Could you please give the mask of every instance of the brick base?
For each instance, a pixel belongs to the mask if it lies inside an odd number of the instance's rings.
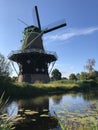
[[[26,82],[33,83],[37,82],[48,83],[50,80],[49,75],[45,74],[26,74],[22,75],[23,74],[19,75],[18,80],[19,83]]]

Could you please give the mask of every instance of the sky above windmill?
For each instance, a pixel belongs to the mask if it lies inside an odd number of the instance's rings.
[[[56,22],[60,20],[65,19],[67,24],[67,26],[49,33],[48,33],[43,36],[43,41],[45,49],[49,51],[53,51],[57,53],[58,57],[58,61],[56,63],[54,67],[58,69],[62,72],[63,76],[67,77],[70,73],[76,73],[84,71],[84,65],[86,65],[88,59],[90,59],[94,58],[96,62],[94,69],[95,68],[98,72],[98,18],[98,0],[8,0],[10,1],[4,0],[0,0],[0,53],[2,53],[6,58],[12,50],[16,50],[20,49],[21,45],[20,39],[21,41],[23,37],[23,31],[26,26],[26,25],[22,23],[17,19],[20,19],[26,23],[27,25],[31,25],[35,24],[33,12],[33,8],[36,4],[37,5],[40,17],[41,27],[46,27],[51,25],[49,24],[53,24],[54,27]]]

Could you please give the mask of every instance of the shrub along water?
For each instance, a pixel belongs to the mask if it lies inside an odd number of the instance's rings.
[[[80,81],[64,80],[53,81],[47,84],[40,83],[38,82],[34,84],[24,83],[19,84],[19,83],[11,81],[12,80],[6,80],[4,81],[0,81],[0,94],[4,92],[5,90],[5,96],[7,97],[20,98],[31,97],[45,94],[60,93],[65,93],[69,91],[86,91],[95,90],[97,89],[98,91],[98,83],[94,82],[96,81],[90,80]]]

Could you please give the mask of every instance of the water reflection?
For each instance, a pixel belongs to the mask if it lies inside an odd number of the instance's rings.
[[[93,92],[91,93],[73,93],[62,95],[45,96],[42,96],[30,99],[24,99],[23,101],[23,99],[11,101],[8,102],[4,108],[2,112],[3,113],[7,113],[8,116],[15,115],[19,114],[19,110],[21,109],[24,110],[24,111],[29,109],[30,110],[38,111],[40,113],[45,109],[47,109],[49,113],[49,114],[54,115],[54,109],[55,111],[60,110],[62,110],[62,107],[61,107],[63,104],[63,109],[65,109],[65,108],[71,111],[79,110],[83,113],[85,113],[85,111],[83,109],[81,111],[81,107],[82,105],[82,108],[86,108],[86,107],[90,106],[90,102],[93,100],[98,101],[98,92]],[[71,105],[72,107],[69,106]],[[58,127],[57,130],[59,129]]]
[[[19,109],[23,108],[23,109],[27,110],[25,109],[32,109],[32,110],[40,112],[44,109],[48,109],[49,107],[49,100],[48,96],[43,96],[45,97],[38,97],[30,99],[24,99],[26,100],[21,99],[23,100],[18,100],[17,102]]]
[[[93,92],[91,93],[74,93],[62,95],[45,96],[42,96],[30,99],[24,99],[24,100],[22,99],[18,100],[10,101],[6,104],[2,112],[5,113],[7,113],[8,116],[10,116],[14,114],[14,115],[18,114],[18,110],[22,108],[22,109],[26,110],[27,109],[31,109],[35,111],[41,112],[44,109],[46,109],[50,111],[51,114],[51,109],[53,109],[53,107],[58,105],[60,108],[60,105],[65,104],[76,105],[76,106],[78,105],[85,106],[89,104],[91,100],[98,100],[98,92]]]
[[[49,97],[48,96],[44,96],[42,97],[38,97],[30,99],[26,99],[22,100],[24,99],[16,100],[13,101],[11,100],[7,103],[2,111],[2,113],[5,113],[9,116],[13,115],[17,115],[18,114],[18,110],[20,109],[27,110],[29,110],[27,109],[36,111],[40,112],[44,110],[42,109],[47,109],[48,111],[49,105]]]
[[[81,105],[83,109],[84,106],[84,108],[90,105],[90,102],[85,100],[84,101],[83,94],[81,93],[76,94],[72,93],[73,94],[69,94],[63,95],[59,103],[55,101],[57,99],[53,100],[55,99],[53,97],[55,96],[49,98],[49,110],[52,115],[54,112],[55,111],[67,109],[67,110],[72,112],[73,111],[78,110],[84,113],[86,111],[81,110]]]
[[[4,110],[3,108],[2,113],[6,113],[9,117],[13,115],[17,115],[18,113],[18,109],[19,109],[18,105],[16,101],[13,101],[9,102],[9,103],[5,105]]]
[[[94,91],[96,92],[89,92],[85,93],[82,95],[84,100],[88,101],[92,100],[96,100],[94,99],[98,100],[98,91]]]

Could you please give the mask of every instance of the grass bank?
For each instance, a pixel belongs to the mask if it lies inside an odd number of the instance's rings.
[[[19,98],[32,97],[40,95],[52,94],[57,93],[65,93],[71,91],[75,91],[80,92],[78,91],[83,91],[98,90],[98,83],[97,83],[94,81],[93,80],[79,81],[62,80],[61,80],[57,81],[54,81],[47,84],[40,83],[38,82],[34,84],[24,83],[20,84],[16,82],[1,82],[0,85],[0,93],[6,92],[5,93],[5,95],[8,97]]]

